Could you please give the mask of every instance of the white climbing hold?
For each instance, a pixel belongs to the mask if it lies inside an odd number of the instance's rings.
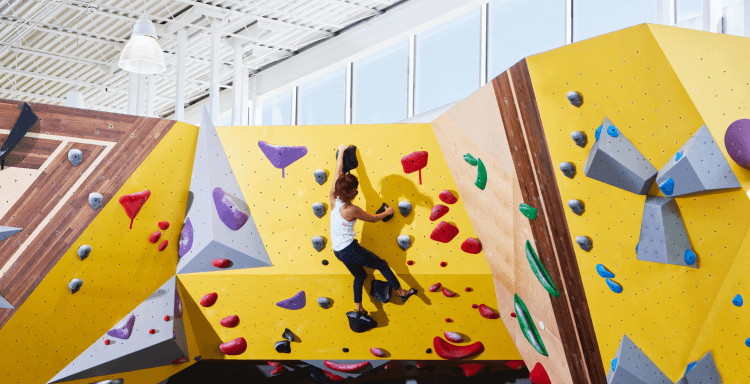
[[[539,321],[539,324],[541,329],[545,329],[545,326],[543,322],[541,321]]]

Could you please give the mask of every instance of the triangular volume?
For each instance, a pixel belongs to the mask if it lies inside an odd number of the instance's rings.
[[[623,337],[615,357],[612,361],[610,370],[607,374],[607,384],[672,384],[672,382],[643,352],[643,351],[630,340],[627,335],[623,335]]]
[[[190,188],[193,199],[188,211],[180,242],[180,259],[177,266],[177,273],[191,273],[221,270],[212,264],[213,259],[228,259],[230,264],[224,269],[239,269],[270,266],[271,262],[248,207],[244,199],[220,140],[207,111],[204,106],[194,162]]]
[[[47,383],[55,383],[164,366],[187,361],[189,357],[182,315],[182,303],[177,290],[176,277],[173,276],[142,303],[55,376]]]
[[[0,296],[0,309],[4,309],[2,308],[9,309],[14,309],[16,308],[2,296]]]
[[[0,226],[0,241],[4,241],[5,240],[11,236],[21,231],[23,229],[19,228],[9,227],[4,226]]]
[[[742,187],[739,182],[717,144],[705,124],[669,159],[669,161],[659,170],[656,181],[662,191],[666,196],[675,197],[705,192]]]
[[[677,383],[694,384],[722,384],[722,380],[715,363],[711,351],[708,351],[702,358],[691,367],[687,371],[683,378]]]
[[[605,117],[602,124],[596,131],[596,141],[591,150],[584,166],[584,173],[588,177],[635,194],[646,195],[657,175],[657,170],[613,124],[609,119]]]
[[[647,261],[698,268],[698,264],[677,205],[674,199],[654,196],[648,196],[645,201],[639,241],[636,251],[638,260]]]

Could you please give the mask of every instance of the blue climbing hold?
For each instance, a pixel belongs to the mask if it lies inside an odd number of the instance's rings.
[[[693,362],[692,362],[689,364],[688,365],[684,375],[688,375],[687,374],[697,363],[697,361]]]
[[[685,252],[685,257],[684,255],[685,262],[689,265],[691,265],[695,263],[696,261],[696,255],[692,250],[688,249]]]
[[[738,294],[733,298],[732,302],[735,306],[740,307],[744,304],[743,299],[741,295],[739,294]]]
[[[615,126],[611,126],[607,128],[607,133],[612,137],[617,137],[619,132]]]
[[[683,155],[683,153],[678,151],[675,156],[675,162],[680,160]]]
[[[637,244],[635,250],[636,248],[636,255],[638,253],[638,249],[639,243]]]
[[[606,278],[614,278],[615,274],[608,270],[602,264],[598,264],[596,267],[597,272],[601,277]]]
[[[614,358],[613,360],[612,358],[611,365],[611,369],[613,372],[616,368],[618,360],[618,358]]]
[[[623,290],[622,286],[617,283],[613,281],[609,278],[607,278],[606,281],[607,284],[611,290],[615,293],[621,293]]]
[[[746,346],[750,347],[750,338],[748,338],[745,342]]]
[[[596,130],[595,133],[595,138],[597,142],[599,138],[601,133],[602,128],[601,124]]]
[[[673,193],[674,187],[674,180],[671,178],[669,178],[665,181],[660,185],[659,184],[659,189],[666,195],[670,195]]]

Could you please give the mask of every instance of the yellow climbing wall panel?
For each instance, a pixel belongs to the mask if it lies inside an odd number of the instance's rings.
[[[187,200],[198,129],[194,126],[177,122],[118,192],[112,198],[78,239],[37,287],[6,325],[0,331],[0,380],[4,383],[45,383],[142,302],[174,274],[177,261],[177,246]],[[189,363],[114,375],[108,378],[124,378],[126,382],[155,383],[185,368]],[[149,188],[151,194],[129,230],[130,221],[118,200],[119,196],[142,191]],[[158,221],[169,221],[171,225],[162,235],[171,245],[160,253],[157,245],[148,242],[149,235],[158,230]],[[93,249],[89,257],[81,262],[76,252],[81,244],[90,244]],[[84,280],[81,289],[75,294],[69,293],[68,284],[75,277]],[[194,344],[190,352],[195,354],[195,345],[190,336],[190,326],[187,324],[189,344]],[[70,383],[91,383],[89,379],[74,381]]]
[[[429,124],[401,125],[294,126],[290,127],[218,127],[219,135],[272,262],[271,267],[178,276],[194,300],[187,309],[200,309],[206,316],[195,328],[204,358],[251,359],[375,359],[368,348],[379,347],[389,352],[388,359],[440,359],[435,353],[427,354],[434,337],[449,331],[464,333],[472,342],[482,341],[487,350],[477,358],[483,360],[512,360],[520,357],[502,321],[482,318],[472,304],[485,304],[497,309],[492,276],[483,254],[472,255],[461,251],[460,245],[468,237],[476,236],[436,139]],[[397,211],[388,223],[358,223],[355,227],[360,243],[387,261],[404,286],[418,288],[419,294],[403,305],[395,293],[390,304],[380,304],[368,295],[371,276],[366,280],[363,304],[380,326],[366,333],[356,334],[349,329],[345,313],[354,309],[351,274],[331,251],[329,230],[330,220],[329,194],[335,169],[335,151],[339,144],[357,144],[360,166],[352,172],[360,179],[359,195],[353,202],[373,214],[384,201]],[[285,178],[266,158],[256,144],[260,139],[272,144],[307,146],[308,154],[285,169]],[[422,172],[423,185],[419,185],[417,173],[405,175],[399,159],[412,152],[423,150],[429,153],[428,165]],[[437,195],[444,189],[453,191],[459,200],[441,220],[430,222],[429,215],[434,205],[441,203]],[[448,244],[429,240],[430,232],[443,219],[459,227],[459,235]],[[223,356],[217,345],[241,336],[249,342],[247,352],[237,356]],[[292,354],[278,354],[273,344],[280,340],[285,327],[291,329],[302,341],[292,343]],[[306,291],[307,305],[297,312],[274,305],[302,290]],[[427,289],[437,281],[457,293],[457,297],[449,298],[439,292],[431,293]],[[203,308],[196,304],[202,296],[217,291],[219,299],[213,307]],[[219,326],[220,319],[235,314],[241,318],[238,328],[230,329]],[[397,210],[398,201],[411,201],[414,211],[405,219]],[[313,171],[320,168],[329,171],[328,181],[320,187],[314,179]],[[397,237],[402,234],[412,236],[412,246],[405,252],[398,247]],[[326,239],[325,249],[319,253],[312,248],[311,237],[320,235]],[[327,209],[325,216],[317,219],[311,208],[314,202],[323,202]],[[334,299],[330,309],[319,308],[316,299],[323,296]],[[375,278],[385,279],[377,272]]]
[[[698,256],[700,270],[636,260],[635,248],[638,241],[645,198],[585,177],[583,167],[594,140],[594,132],[606,115],[658,170],[662,167],[703,123],[706,117],[703,107],[696,107],[685,87],[693,85],[673,72],[674,60],[670,62],[651,33],[651,28],[661,28],[644,24],[529,57],[528,64],[553,164],[568,161],[576,166],[578,174],[571,180],[558,173],[557,179],[563,203],[574,198],[585,201],[585,213],[579,217],[566,208],[566,216],[572,236],[587,235],[593,240],[593,249],[587,253],[576,246],[576,254],[605,367],[614,356],[623,334],[627,334],[673,381],[684,374],[693,345],[742,242],[744,233],[750,228],[750,202],[741,189],[676,199],[694,250]],[[599,262],[616,274],[615,280],[625,288],[621,294],[612,293],[594,269]],[[684,45],[686,50],[700,51],[694,45],[699,34],[692,31],[674,29],[675,42]],[[569,135],[576,130],[584,131],[590,140],[585,149],[576,146]],[[581,92],[584,102],[580,108],[572,107],[565,94],[572,90]],[[723,148],[723,131],[732,118],[725,125],[712,128],[713,120],[705,120],[717,140]],[[655,185],[651,193],[659,193]]]

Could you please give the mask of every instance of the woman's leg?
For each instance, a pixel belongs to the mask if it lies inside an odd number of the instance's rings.
[[[376,269],[381,272],[393,289],[398,291],[401,296],[407,294],[403,290],[397,278],[389,266],[387,262],[363,247],[359,246],[357,254],[358,257],[361,261],[361,265],[367,268]]]

